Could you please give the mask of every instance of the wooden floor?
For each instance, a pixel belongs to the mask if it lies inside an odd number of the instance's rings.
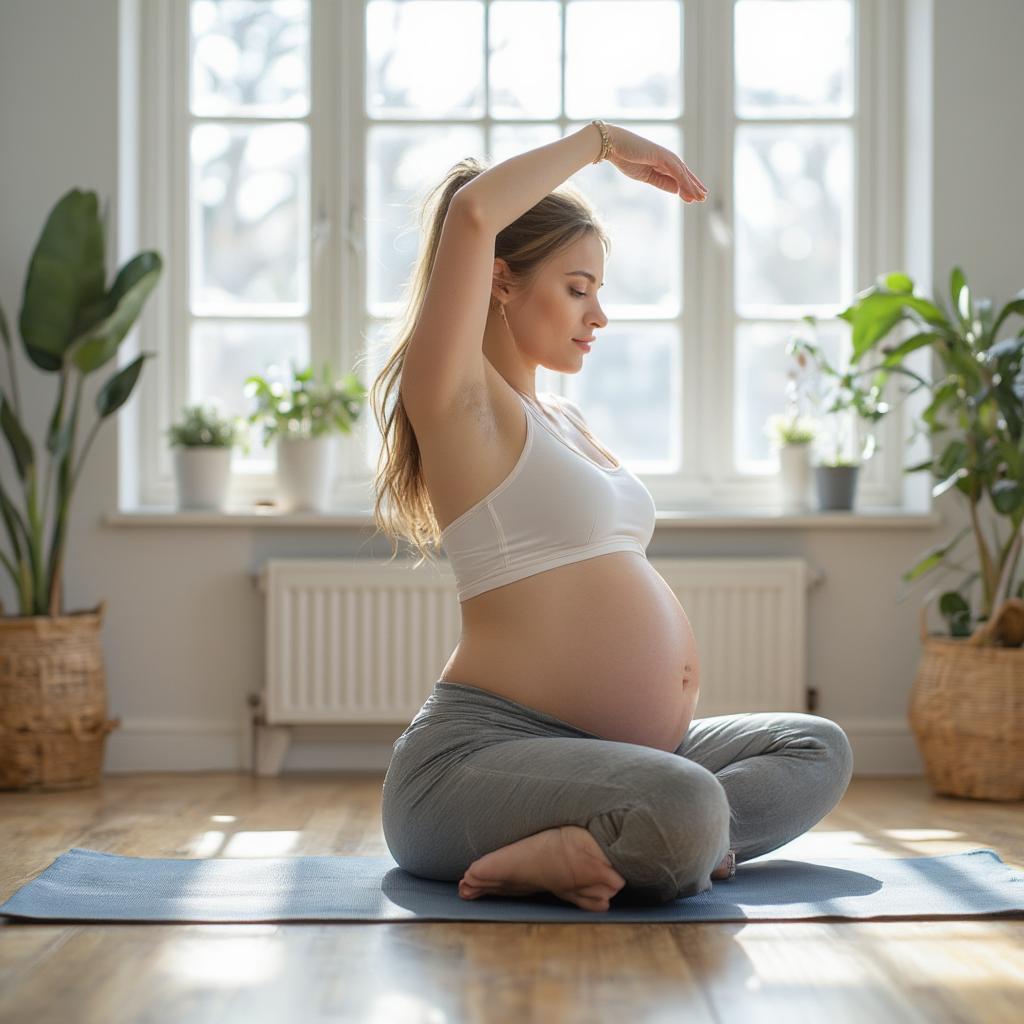
[[[125,1022],[367,1022],[373,1024],[488,1022],[773,1022],[1019,1022],[1024,1014],[1024,920],[975,920],[543,925],[487,922],[104,925],[1,924],[0,929],[0,1021],[117,1024]],[[387,855],[380,824],[381,775],[255,777],[241,773],[107,775],[96,789],[49,793],[0,792],[0,900],[6,898],[72,846],[152,857],[280,856],[296,854]],[[1024,871],[1024,805],[935,797],[924,779],[855,778],[839,806],[811,832],[780,849],[775,855],[912,857],[988,847]]]

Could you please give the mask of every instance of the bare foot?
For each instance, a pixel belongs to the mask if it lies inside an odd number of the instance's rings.
[[[732,877],[735,871],[735,851],[730,849],[726,855],[716,868],[712,871],[710,878],[714,880],[728,879]]]
[[[524,895],[540,891],[547,891],[586,910],[608,911],[610,898],[625,886],[625,881],[613,868],[594,837],[584,827],[562,826],[540,832],[487,854],[472,863],[458,885],[461,898],[474,899],[482,895]]]

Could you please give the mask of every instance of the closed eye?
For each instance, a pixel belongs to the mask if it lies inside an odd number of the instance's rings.
[[[575,289],[569,288],[570,292],[574,295],[578,297],[585,297],[586,293],[585,292],[581,292]]]

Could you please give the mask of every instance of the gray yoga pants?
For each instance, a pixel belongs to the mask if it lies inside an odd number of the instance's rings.
[[[627,886],[616,896],[659,904],[711,889],[710,874],[732,848],[738,864],[778,848],[813,827],[839,802],[852,776],[853,754],[846,733],[830,719],[806,713],[749,713],[694,719],[681,745],[672,753],[643,745],[606,740],[548,714],[477,687],[441,680],[394,745],[382,792],[382,825],[387,846],[399,867],[421,878],[457,882],[473,861],[494,850],[552,827],[574,825],[589,830]]]

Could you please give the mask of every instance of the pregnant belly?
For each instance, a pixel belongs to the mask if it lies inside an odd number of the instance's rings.
[[[687,617],[672,590],[645,558],[634,552],[617,552],[553,569],[484,593],[463,604],[463,636],[440,678],[486,689],[557,717],[603,738],[673,751],[681,743],[694,710],[700,674],[696,642]]]

